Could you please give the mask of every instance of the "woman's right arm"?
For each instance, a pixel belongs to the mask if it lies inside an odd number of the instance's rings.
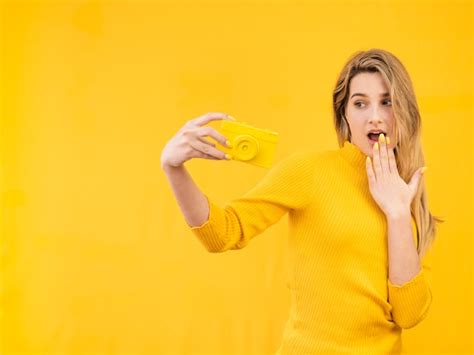
[[[226,157],[225,153],[215,148],[216,145],[204,139],[205,136],[210,136],[224,146],[226,146],[226,137],[210,127],[202,127],[212,120],[228,119],[233,121],[232,117],[222,113],[208,113],[195,119],[188,121],[166,145],[162,151],[161,160],[161,166],[167,177],[179,206],[184,216],[186,221],[190,227],[200,226],[208,220],[209,216],[209,207],[207,199],[198,187],[184,166],[184,162],[193,158],[200,158],[216,160],[230,159]]]
[[[176,199],[186,221],[190,227],[200,226],[208,220],[209,214],[209,208],[207,199],[197,186],[184,166],[175,167],[169,166],[163,166],[163,169],[169,181]]]
[[[212,136],[222,145],[226,145],[226,137],[209,127],[200,127],[211,120],[229,118],[224,114],[214,113],[205,115],[189,122],[168,142],[162,154],[161,162],[183,214],[192,231],[204,245],[209,252],[221,252],[231,249],[240,249],[246,246],[253,237],[261,233],[269,227],[277,222],[291,209],[301,209],[308,205],[313,195],[314,185],[314,153],[297,153],[275,164],[255,186],[242,196],[231,200],[222,207],[217,205],[203,193],[199,189],[183,166],[184,162],[194,157],[222,160],[227,158],[223,152],[215,148],[214,144],[201,138],[206,135]]]

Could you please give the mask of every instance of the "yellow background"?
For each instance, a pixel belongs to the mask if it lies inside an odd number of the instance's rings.
[[[440,228],[434,252],[432,308],[427,318],[414,329],[404,331],[405,350],[465,354],[473,352],[472,298],[473,106],[473,2],[441,1],[118,1],[2,1],[1,81],[2,85],[1,162],[2,345],[5,354],[270,354],[277,349],[289,309],[289,293],[285,286],[287,264],[286,217],[252,241],[245,249],[217,254],[208,253],[187,227],[160,165],[160,150],[186,121],[210,111],[227,112],[241,121],[280,132],[277,160],[303,148],[336,149],[338,144],[332,122],[331,97],[336,77],[350,55],[360,49],[383,48],[397,55],[407,67],[413,81],[423,120],[423,143],[428,169],[426,176],[431,212],[447,220]],[[219,204],[245,193],[266,173],[265,169],[233,161],[198,160],[185,163],[198,185]]]

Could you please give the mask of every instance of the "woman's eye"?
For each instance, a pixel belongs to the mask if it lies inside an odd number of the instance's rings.
[[[354,105],[359,108],[362,107],[363,107],[364,103],[359,101],[360,102],[355,102]],[[383,101],[383,102],[385,106],[386,105],[391,106],[392,102],[391,100],[387,100]]]

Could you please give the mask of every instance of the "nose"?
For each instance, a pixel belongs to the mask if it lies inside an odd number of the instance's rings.
[[[374,108],[371,113],[369,117],[369,123],[373,124],[376,123],[382,123],[382,119],[380,114],[378,113],[376,108]]]

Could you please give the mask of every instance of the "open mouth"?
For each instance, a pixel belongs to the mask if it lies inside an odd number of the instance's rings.
[[[386,133],[384,132],[379,132],[377,133],[370,133],[367,135],[369,139],[369,141],[374,142],[372,143],[378,142],[379,138],[379,135],[382,133],[386,136]]]

